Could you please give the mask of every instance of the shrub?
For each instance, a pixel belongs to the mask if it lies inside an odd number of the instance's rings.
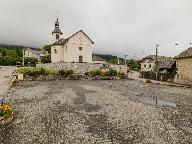
[[[117,76],[118,72],[117,74],[117,70],[111,69],[109,69],[106,74],[108,76]]]
[[[16,70],[18,71],[16,72],[21,73],[25,75],[33,76],[42,75],[46,74],[46,71],[42,68],[28,67],[24,67],[26,68],[20,68]]]
[[[71,76],[75,73],[74,72],[72,69],[66,70],[62,69],[58,71],[58,75],[66,77]]]
[[[89,72],[89,75],[94,77],[95,76],[100,76],[101,74],[101,70],[97,69],[95,70],[93,70]]]
[[[144,82],[148,83],[152,83],[153,82],[149,79],[148,79]]]
[[[46,73],[48,75],[58,75],[58,71],[52,70],[47,70]]]

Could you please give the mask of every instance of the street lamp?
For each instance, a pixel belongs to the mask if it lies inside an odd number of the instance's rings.
[[[156,80],[158,80],[158,50],[159,44],[157,44],[156,47]]]
[[[23,68],[24,66],[24,62],[25,54],[25,50],[23,48],[22,52],[23,50]]]
[[[127,64],[126,61],[126,57],[129,55],[125,55],[125,65]]]

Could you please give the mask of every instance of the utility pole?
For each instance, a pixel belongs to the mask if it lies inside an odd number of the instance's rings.
[[[25,52],[23,48],[23,50],[23,66],[24,68],[24,64]]]
[[[127,65],[126,58],[128,55],[125,55],[125,65]]]
[[[156,47],[156,80],[158,80],[158,50],[159,44],[157,44]]]

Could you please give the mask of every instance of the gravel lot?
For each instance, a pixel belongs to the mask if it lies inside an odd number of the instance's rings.
[[[15,107],[15,117],[13,123],[5,127],[0,128],[0,143],[7,144],[22,144],[31,143],[54,144],[60,144],[64,143],[75,144],[89,144],[93,143],[97,144],[109,144],[148,143],[164,144],[169,143],[182,143],[186,144],[192,142],[192,89],[176,87],[171,87],[155,84],[146,84],[142,82],[127,80],[116,80],[112,81],[39,81],[23,82],[20,87],[12,88],[9,92],[13,97],[10,103]],[[156,97],[158,99],[156,107],[155,103]]]

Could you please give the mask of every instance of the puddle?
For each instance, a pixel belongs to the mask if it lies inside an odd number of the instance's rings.
[[[176,107],[176,104],[171,102],[165,101],[158,99],[156,101],[155,97],[154,99],[148,98],[144,98],[142,101],[147,104],[152,105],[156,106],[154,105],[161,106],[167,106]]]

